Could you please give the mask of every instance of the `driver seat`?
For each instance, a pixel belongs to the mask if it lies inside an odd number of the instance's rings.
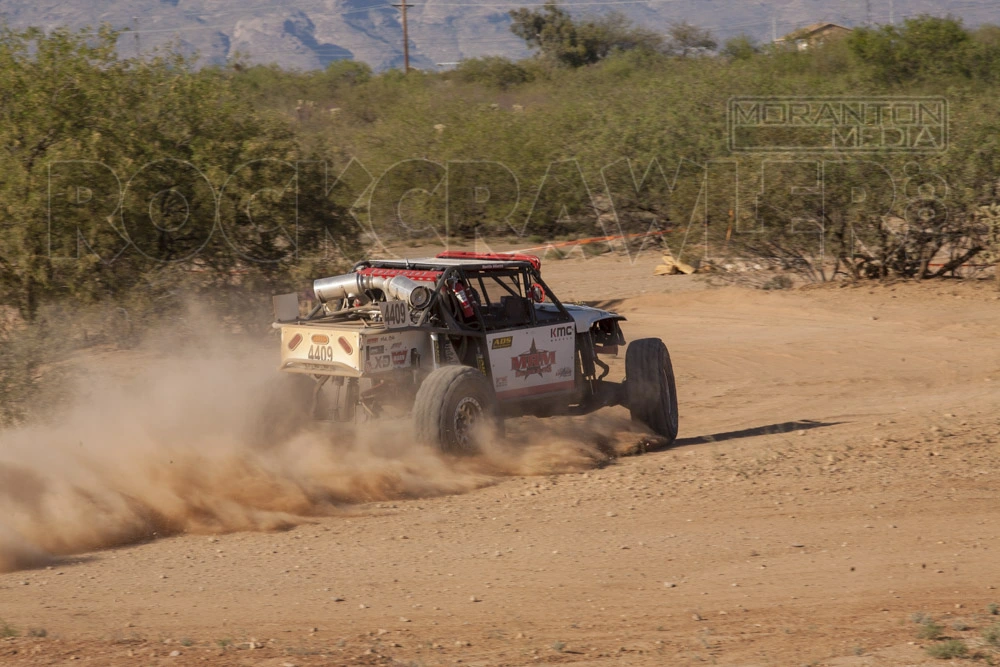
[[[530,299],[522,297],[509,295],[501,297],[501,302],[502,316],[507,325],[516,326],[523,325],[531,323],[531,315],[532,303]]]

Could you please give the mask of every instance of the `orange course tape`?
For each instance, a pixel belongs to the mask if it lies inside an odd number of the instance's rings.
[[[552,243],[548,243],[544,245],[520,249],[512,252],[525,252],[529,251],[589,244],[593,243],[606,242],[615,240],[640,238],[663,235],[670,232],[672,230],[665,230],[663,231],[595,237]]]

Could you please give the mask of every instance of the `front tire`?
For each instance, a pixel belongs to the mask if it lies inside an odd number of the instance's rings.
[[[679,424],[677,399],[674,375],[668,350],[660,339],[648,338],[634,341],[628,347],[626,353],[626,389],[628,405],[633,420],[645,424],[657,434],[667,439],[665,446],[671,446],[677,437]]]
[[[432,371],[418,389],[413,407],[413,417],[416,434],[419,440],[427,444],[435,445],[449,453],[470,453],[476,450],[476,441],[483,428],[492,426],[497,418],[496,397],[491,384],[484,374],[473,368],[465,366],[445,366]]]

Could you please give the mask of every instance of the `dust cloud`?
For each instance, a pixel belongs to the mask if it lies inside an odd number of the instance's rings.
[[[276,373],[273,348],[221,346],[207,342],[180,353],[147,355],[142,368],[118,369],[117,377],[95,368],[87,372],[70,410],[47,423],[0,432],[0,571],[37,567],[63,556],[185,532],[200,533],[284,529],[316,517],[355,511],[350,506],[371,501],[462,493],[494,483],[504,476],[573,472],[601,465],[614,455],[616,438],[631,428],[627,419],[598,415],[582,418],[508,420],[507,436],[490,440],[478,456],[449,456],[413,442],[408,419],[351,426],[309,421],[302,413],[308,401],[292,377]]]

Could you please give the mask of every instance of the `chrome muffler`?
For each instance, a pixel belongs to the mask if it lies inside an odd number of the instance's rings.
[[[352,300],[358,299],[365,303],[371,301],[365,293],[376,288],[383,291],[387,297],[407,302],[413,309],[422,310],[430,304],[433,293],[432,289],[403,276],[365,276],[358,272],[315,280],[313,284],[313,290],[319,300],[324,304],[330,301],[347,298]]]

